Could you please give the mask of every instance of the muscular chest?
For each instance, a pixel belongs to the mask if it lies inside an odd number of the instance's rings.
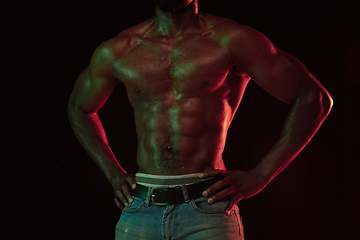
[[[180,40],[174,41],[152,41],[144,39],[135,39],[135,42],[122,58],[115,63],[115,76],[123,82],[129,91],[141,98],[160,98],[168,94],[173,94],[178,95],[199,93],[199,91],[212,91],[220,86],[226,77],[230,64],[228,61],[227,51],[208,36],[190,36]]]

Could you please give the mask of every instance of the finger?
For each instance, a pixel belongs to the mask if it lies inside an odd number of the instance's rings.
[[[230,202],[229,205],[225,211],[227,215],[229,215],[233,212],[235,207],[237,203],[235,202]]]
[[[206,178],[216,176],[223,176],[223,172],[224,172],[223,170],[215,169],[216,170],[212,170],[207,172],[203,172],[199,174],[199,178]]]
[[[132,189],[135,189],[136,187],[136,182],[133,176],[131,176],[127,178],[127,180]]]
[[[234,197],[236,196],[232,195],[231,199],[227,208],[225,211],[226,211],[227,215],[230,215],[234,210],[237,204],[242,198]]]
[[[212,204],[222,199],[230,194],[232,192],[228,189],[230,188],[227,188],[223,190],[216,194],[217,195],[212,196],[208,199],[208,203],[211,204]]]
[[[115,191],[115,196],[123,203],[126,208],[129,204],[123,193],[120,189],[119,189]]]
[[[221,188],[222,187],[229,184],[228,183],[226,180],[227,179],[222,179],[218,181],[212,185],[203,192],[203,196],[206,197],[210,196],[211,195]]]
[[[126,198],[128,203],[130,204],[134,201],[133,200],[130,189],[129,190],[128,185],[124,185],[123,187],[122,185],[122,190],[125,198]]]
[[[120,200],[116,197],[115,196],[114,201],[115,205],[121,210],[125,207],[124,206]]]

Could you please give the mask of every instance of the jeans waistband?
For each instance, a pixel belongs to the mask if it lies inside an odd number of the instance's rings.
[[[201,181],[203,180],[199,178],[200,173],[196,173],[183,175],[176,175],[172,176],[166,175],[156,175],[141,173],[137,173],[135,177],[136,182],[141,185],[149,187],[171,187],[196,183]]]

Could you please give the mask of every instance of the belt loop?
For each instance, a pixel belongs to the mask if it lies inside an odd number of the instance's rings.
[[[185,204],[186,203],[190,201],[187,190],[186,185],[180,185],[184,199]]]
[[[152,189],[154,188],[149,187],[148,190],[147,196],[145,202],[145,206],[148,207],[151,200]]]

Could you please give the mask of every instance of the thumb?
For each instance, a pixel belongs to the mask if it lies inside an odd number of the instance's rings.
[[[229,215],[234,211],[235,207],[237,204],[237,202],[232,200],[231,200],[228,206],[225,211],[227,215]]]
[[[225,211],[227,215],[230,215],[234,210],[235,205],[230,206],[232,207],[229,206]]]

